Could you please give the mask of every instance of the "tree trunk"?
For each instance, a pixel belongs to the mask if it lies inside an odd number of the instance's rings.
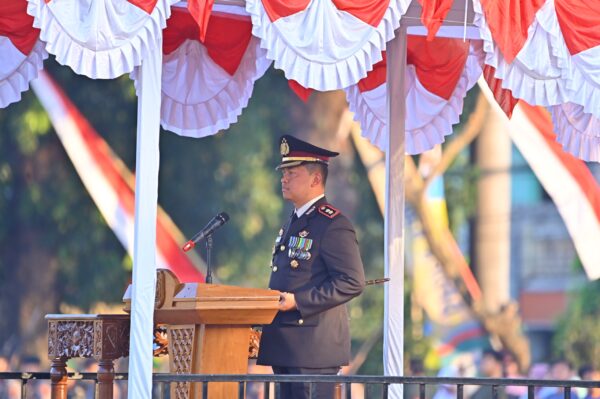
[[[18,173],[12,186],[13,190],[10,207],[11,216],[6,218],[6,222],[11,224],[10,248],[3,248],[3,260],[0,301],[2,314],[0,321],[0,351],[9,354],[17,354],[21,356],[36,355],[45,364],[47,349],[47,326],[44,316],[49,313],[55,313],[57,308],[56,277],[58,270],[58,261],[45,247],[44,242],[43,226],[39,226],[32,222],[22,220],[22,201],[29,193],[29,185],[35,185],[45,178],[55,162],[58,151],[56,146],[42,149],[29,158],[17,156],[19,168],[13,168]]]
[[[511,158],[511,140],[504,128],[504,122],[498,117],[496,113],[490,112],[487,117],[486,123],[477,139],[477,163],[480,173],[478,184],[477,213],[475,232],[476,238],[476,255],[475,264],[476,274],[483,293],[483,301],[486,312],[494,313],[510,301],[510,244],[511,178],[510,174]]]

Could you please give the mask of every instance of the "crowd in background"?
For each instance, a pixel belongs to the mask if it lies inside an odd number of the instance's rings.
[[[472,361],[472,356],[464,357],[442,368],[436,376],[441,377],[465,378],[478,377],[500,379],[504,378],[517,379],[525,378],[529,379],[566,380],[600,380],[600,372],[591,366],[584,366],[576,370],[572,367],[571,363],[564,359],[557,359],[549,363],[534,363],[526,374],[520,373],[517,362],[510,353],[503,353],[492,350],[485,350],[476,362]],[[426,399],[456,399],[457,385],[441,385],[436,387],[427,386],[426,393]],[[507,386],[498,388],[498,399],[528,399],[527,386]],[[492,398],[492,386],[464,386],[462,396],[466,399],[487,399]],[[564,399],[564,393],[563,388],[547,386],[535,387],[535,399]],[[600,388],[571,388],[571,399],[600,399]],[[407,375],[421,376],[425,375],[422,362],[418,360],[412,360]],[[404,399],[419,399],[419,388],[416,384],[405,388]]]

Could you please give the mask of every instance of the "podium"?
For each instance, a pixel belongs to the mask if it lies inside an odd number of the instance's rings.
[[[166,323],[169,343],[169,364],[171,373],[184,374],[243,374],[247,373],[251,326],[271,323],[277,312],[279,297],[279,291],[200,283],[180,283],[171,271],[162,269],[157,272],[157,286],[154,317],[155,323]],[[171,385],[171,398],[197,399],[202,397],[202,387],[200,383],[177,383]],[[208,387],[208,398],[213,399],[230,399],[238,396],[238,383],[216,383],[212,382]],[[130,312],[131,285],[124,295],[125,311]]]

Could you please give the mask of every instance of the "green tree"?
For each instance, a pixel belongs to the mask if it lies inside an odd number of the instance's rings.
[[[60,303],[71,303],[85,309],[98,300],[118,302],[128,279],[122,264],[126,263],[124,251],[104,222],[84,189],[51,126],[49,120],[32,91],[27,91],[21,101],[0,111],[0,306],[3,316],[0,320],[0,350],[9,353],[44,353],[46,349],[44,314],[58,312]],[[121,96],[115,100],[117,108],[123,104]],[[78,78],[74,78],[72,84],[80,89]],[[50,68],[61,74],[60,68]]]
[[[580,289],[572,293],[567,309],[558,321],[556,331],[553,340],[553,352],[558,356],[566,358],[577,368],[583,365],[593,365],[596,369],[600,369],[600,280],[595,280],[587,283]]]

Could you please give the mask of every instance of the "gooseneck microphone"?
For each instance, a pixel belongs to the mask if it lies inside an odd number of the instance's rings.
[[[196,243],[210,235],[229,220],[229,216],[226,212],[221,212],[210,220],[206,226],[199,232],[190,239],[182,248],[184,252],[186,252],[195,247]]]

